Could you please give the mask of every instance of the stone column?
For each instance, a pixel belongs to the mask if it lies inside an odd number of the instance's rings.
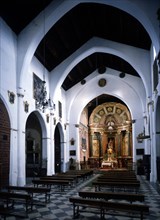
[[[26,167],[25,154],[25,127],[23,111],[24,105],[23,100],[24,94],[22,89],[19,89],[18,94],[17,92],[18,100],[17,106],[18,106],[17,110],[18,130],[18,143],[17,152],[18,158],[17,156],[18,166],[18,170],[17,185],[22,186],[26,184],[26,172],[25,165]]]
[[[119,130],[116,136],[117,138],[117,152],[116,150],[117,154],[117,157],[121,156],[121,133]]]
[[[17,136],[18,130],[16,129],[11,128],[10,139],[11,146],[10,147],[10,156],[11,154],[10,161],[10,179],[9,177],[10,181],[9,184],[12,185],[17,185],[18,171],[17,166],[18,168],[18,155],[17,150],[18,152],[17,141]]]
[[[93,155],[93,146],[92,148],[93,144],[93,137],[94,135],[91,131],[90,136],[90,140],[89,153],[89,157],[92,157]]]

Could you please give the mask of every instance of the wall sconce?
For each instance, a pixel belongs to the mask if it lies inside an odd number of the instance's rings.
[[[74,145],[75,141],[73,137],[70,141],[70,144],[73,145]]]
[[[53,122],[55,126],[56,124],[56,118],[54,116]]]
[[[24,110],[27,114],[29,110],[29,104],[26,100],[24,103]]]
[[[152,111],[154,111],[154,101],[153,100],[149,102],[148,105],[148,113],[149,111],[149,107],[151,104],[152,108]]]
[[[49,114],[46,114],[46,120],[48,124],[49,122]]]
[[[144,139],[146,139],[150,138],[150,135],[145,135],[143,131],[142,133],[140,133],[137,137],[137,139],[138,143],[142,143]]]
[[[64,126],[65,131],[66,129],[66,128],[69,124],[70,123],[65,123]]]
[[[15,94],[12,92],[8,91],[9,101],[11,104],[14,104],[15,98]]]
[[[143,141],[142,137],[144,136],[143,132],[139,134],[138,133],[137,139],[138,143],[142,143]]]

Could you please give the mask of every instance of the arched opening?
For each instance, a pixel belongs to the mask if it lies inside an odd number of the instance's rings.
[[[42,151],[42,130],[41,125],[37,116],[34,112],[29,115],[29,116],[26,123],[26,177],[32,177],[32,178],[38,175],[45,175],[46,173],[47,161],[45,161],[43,160]]]
[[[89,166],[92,168],[98,167],[101,168],[131,168],[133,162],[132,131],[132,121],[130,112],[126,105],[118,102],[106,102],[101,104],[94,108],[92,112],[88,118],[88,125],[87,122],[87,118],[88,110],[87,108],[82,112],[80,122],[80,132],[79,130],[81,148],[80,149],[80,159],[82,164],[88,161]]]
[[[9,183],[9,169],[10,163],[9,165],[10,151],[10,121],[8,113],[4,104],[2,100],[0,98],[0,188],[2,188],[8,185]]]
[[[156,117],[156,148],[157,164],[157,181],[159,181],[160,183],[160,113],[159,115],[160,109],[160,99],[159,97],[157,102]]]
[[[54,159],[55,163],[55,173],[60,173],[61,171],[61,143],[60,132],[58,124],[55,129],[54,138],[54,140],[55,144],[54,142],[55,150],[55,161]]]

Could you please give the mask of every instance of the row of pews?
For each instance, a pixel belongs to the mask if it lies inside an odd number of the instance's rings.
[[[103,188],[107,188],[114,192],[114,191],[118,190],[129,191],[133,191],[137,193],[139,193],[138,192],[140,188],[140,181],[138,180],[136,175],[134,171],[123,170],[123,171],[118,170],[114,172],[112,171],[110,171],[100,176],[94,181],[93,180],[92,184],[95,188],[95,191],[99,191]]]
[[[73,171],[68,171],[64,173],[59,173],[51,176],[39,177],[38,179],[34,180],[32,180],[32,182],[36,188],[37,187],[40,185],[44,185],[49,188],[50,188],[55,185],[60,188],[60,191],[63,192],[66,188],[70,188],[75,186],[82,181],[84,181],[92,175],[93,175],[93,170],[71,170]]]
[[[84,211],[84,206],[86,211],[91,209],[99,209],[100,219],[104,219],[106,214],[111,210],[119,211],[124,212],[128,214],[134,213],[139,214],[140,219],[143,220],[144,218],[144,214],[149,214],[149,206],[145,204],[145,198],[144,194],[140,193],[140,182],[137,177],[134,171],[122,170],[112,170],[103,173],[95,179],[92,183],[91,189],[86,191],[82,189],[82,190],[78,192],[78,196],[70,197],[69,200],[73,205],[73,218],[77,218],[80,214],[81,211]]]
[[[93,175],[93,170],[75,170],[71,171],[68,171],[64,173],[55,174],[55,175],[39,177],[35,179],[32,180],[32,185],[30,186],[8,186],[2,191],[0,191],[0,214],[5,220],[7,216],[13,216],[21,218],[25,218],[28,216],[28,212],[32,212],[34,204],[35,205],[45,205],[50,202],[50,196],[51,194],[54,190],[54,186],[58,187],[60,190],[60,192],[64,192],[66,188],[69,189],[74,187],[89,178]],[[23,203],[25,208],[25,212],[19,212],[19,210],[16,210],[16,206],[14,205],[18,203]],[[37,201],[36,194],[39,194],[44,195],[43,203],[42,201]]]

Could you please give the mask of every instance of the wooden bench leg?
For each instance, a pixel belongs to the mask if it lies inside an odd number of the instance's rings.
[[[31,193],[27,193],[31,196],[31,202],[30,200],[31,206],[31,212],[33,209],[33,195],[34,193],[32,191]]]
[[[26,212],[30,211],[29,210],[29,208],[32,212],[33,208],[33,197],[31,197],[31,200],[26,200]],[[29,207],[30,204],[30,209]]]
[[[141,217],[140,216],[141,220],[143,220],[143,212],[140,213]]]
[[[50,202],[50,193],[47,193],[46,191],[45,196],[45,200],[46,204],[48,202]]]
[[[103,208],[100,208],[100,219],[105,219],[105,212]]]
[[[77,204],[76,206],[74,202],[73,205],[73,217],[74,219],[78,217],[79,215],[79,206]]]

